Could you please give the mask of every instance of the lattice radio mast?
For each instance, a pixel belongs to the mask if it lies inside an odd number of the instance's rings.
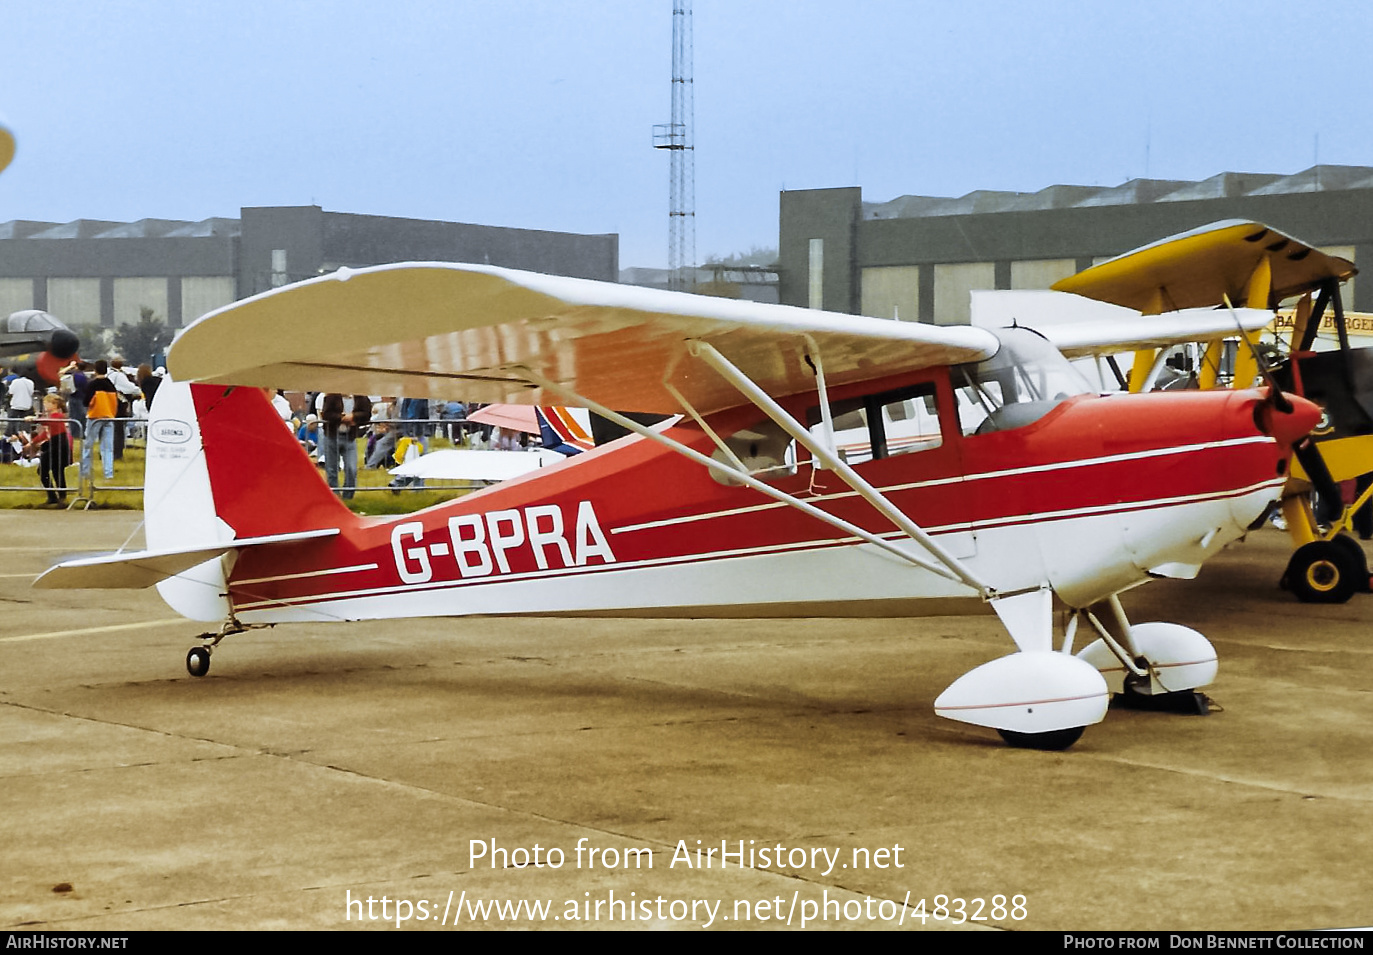
[[[695,284],[694,138],[692,128],[694,121],[691,0],[673,0],[673,32],[671,122],[654,126],[654,147],[670,151],[669,226],[669,250],[670,288],[691,291]]]

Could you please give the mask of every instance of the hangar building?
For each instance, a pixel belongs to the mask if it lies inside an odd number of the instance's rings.
[[[824,308],[834,311],[945,324],[968,323],[971,289],[1042,289],[1093,264],[1166,237],[1224,219],[1254,219],[1355,263],[1373,265],[1373,167],[1320,165],[1294,175],[1223,173],[1200,182],[1139,179],[1114,187],[1055,185],[1034,193],[976,191],[956,199],[908,195],[886,202],[864,202],[860,187],[781,192],[779,240],[780,300],[785,304]],[[1345,285],[1346,308],[1373,313],[1373,279],[1357,278]]]
[[[358,267],[401,261],[447,261],[483,263],[614,282],[618,276],[618,236],[573,234],[471,224],[328,212],[317,206],[242,208],[240,218],[211,218],[196,222],[150,219],[129,223],[80,219],[69,223],[11,221],[0,224],[0,316],[31,307],[48,311],[70,325],[96,323],[106,326],[139,321],[142,308],[151,308],[158,320],[179,328],[208,311],[268,289],[344,267]]]

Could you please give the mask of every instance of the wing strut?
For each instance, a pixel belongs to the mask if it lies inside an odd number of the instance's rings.
[[[708,456],[606,407],[595,401],[545,377],[526,366],[520,366],[511,370],[538,386],[562,397],[569,405],[584,407],[643,437],[654,441],[709,469],[717,470],[747,486],[824,522],[849,535],[871,544],[903,560],[950,580],[970,586],[986,599],[995,595],[989,588],[979,582],[966,580],[946,566],[932,563],[899,547],[895,544],[754,477],[747,471]]]
[[[853,490],[876,510],[936,558],[952,575],[988,600],[998,596],[992,587],[978,578],[961,562],[937,543],[888,499],[822,442],[816,440],[813,435],[716,349],[706,342],[695,340],[688,344],[689,354],[706,362],[798,442],[805,447],[828,469],[833,471]],[[822,374],[817,366],[817,376]]]

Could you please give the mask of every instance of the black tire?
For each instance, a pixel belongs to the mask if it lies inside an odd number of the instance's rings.
[[[1072,746],[1081,736],[1086,726],[1039,733],[1027,733],[998,729],[998,732],[1009,746],[1016,748],[1049,751],[1063,751]]]
[[[1355,592],[1369,592],[1369,579],[1367,557],[1361,544],[1351,536],[1341,533],[1331,539],[1331,543],[1343,548],[1350,556],[1355,569],[1354,574]]]
[[[1366,569],[1363,582],[1359,580],[1360,566],[1346,546],[1329,541],[1314,541],[1302,546],[1293,554],[1284,577],[1290,590],[1304,603],[1346,603],[1361,585],[1367,586]]]
[[[209,649],[205,647],[193,647],[188,652],[186,658],[186,666],[188,673],[194,677],[203,677],[209,672],[211,656]]]

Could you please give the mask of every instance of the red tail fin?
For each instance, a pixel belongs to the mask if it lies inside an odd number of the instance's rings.
[[[334,527],[345,527],[359,520],[333,493],[309,457],[259,388],[194,385],[192,389],[216,512],[241,538]]]

